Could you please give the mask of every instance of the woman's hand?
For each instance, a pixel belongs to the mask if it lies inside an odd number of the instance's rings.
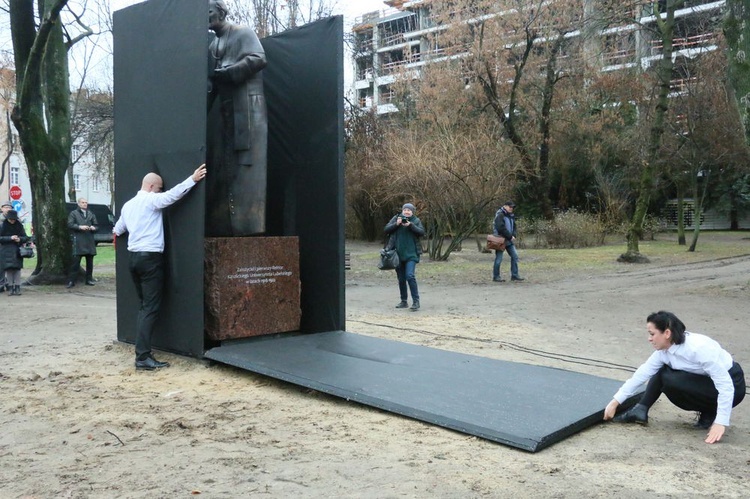
[[[603,419],[606,421],[612,419],[615,415],[617,409],[620,405],[618,401],[613,399],[605,408],[604,413]]]
[[[725,431],[725,426],[720,424],[714,423],[710,428],[707,438],[705,440],[706,443],[711,444],[718,442],[722,437]]]

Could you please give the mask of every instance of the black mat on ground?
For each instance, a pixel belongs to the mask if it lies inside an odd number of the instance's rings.
[[[622,382],[564,370],[496,360],[338,331],[307,335],[263,337],[224,344],[205,353],[206,357],[227,364],[392,412],[532,452],[540,450],[600,421],[605,407]]]

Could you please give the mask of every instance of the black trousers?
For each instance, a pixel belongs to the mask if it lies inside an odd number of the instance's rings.
[[[136,360],[144,360],[151,355],[151,339],[162,301],[162,294],[164,282],[164,257],[162,253],[154,252],[130,252],[129,268],[140,302],[140,308],[138,314],[135,346]]]
[[[646,390],[639,403],[648,407],[654,404],[662,392],[673,404],[682,409],[690,411],[697,411],[708,414],[716,414],[718,392],[712,380],[709,376],[693,374],[685,371],[677,370],[665,365],[649,380]],[[736,361],[728,371],[734,385],[734,394],[733,407],[737,405],[744,399],[746,388],[744,373],[740,365]]]
[[[73,262],[69,274],[69,281],[74,282],[77,280],[78,270],[80,266],[81,258],[85,256],[86,262],[86,269],[85,278],[87,281],[93,279],[93,263],[94,255],[73,255]]]

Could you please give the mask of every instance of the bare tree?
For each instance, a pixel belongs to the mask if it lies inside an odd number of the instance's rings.
[[[398,114],[389,128],[384,143],[387,153],[389,191],[393,200],[411,199],[416,202],[428,233],[428,252],[431,259],[446,260],[453,251],[461,248],[462,241],[478,232],[485,233],[489,230],[489,222],[501,197],[509,195],[515,182],[520,163],[514,159],[511,144],[502,138],[503,131],[489,113],[483,112],[483,103],[471,88],[467,89],[461,76],[462,70],[461,64],[435,64],[425,70],[418,81],[404,80],[396,86],[398,107],[404,110],[406,100],[413,101],[413,112]]]
[[[16,75],[16,101],[12,114],[12,120],[19,134],[21,146],[29,173],[33,203],[34,232],[38,249],[38,261],[31,280],[38,282],[63,282],[70,263],[64,201],[64,174],[70,163],[70,145],[71,147],[68,54],[69,48],[89,32],[82,23],[80,12],[68,10],[67,22],[62,22],[61,13],[67,4],[67,0],[40,0],[36,3],[23,0],[9,0],[9,11]]]
[[[750,3],[746,0],[726,0],[726,13],[724,25],[724,31],[727,41],[729,56],[728,72],[733,91],[733,97],[740,114],[746,137],[746,141],[750,144],[750,57],[747,56],[750,52]]]
[[[228,2],[230,18],[239,24],[253,26],[257,34],[261,38],[272,35],[330,16],[337,4],[337,0],[232,0]]]

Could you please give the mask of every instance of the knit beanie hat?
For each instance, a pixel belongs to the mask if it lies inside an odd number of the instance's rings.
[[[402,210],[407,209],[411,210],[413,212],[417,211],[414,205],[410,203],[407,203],[403,205]]]

